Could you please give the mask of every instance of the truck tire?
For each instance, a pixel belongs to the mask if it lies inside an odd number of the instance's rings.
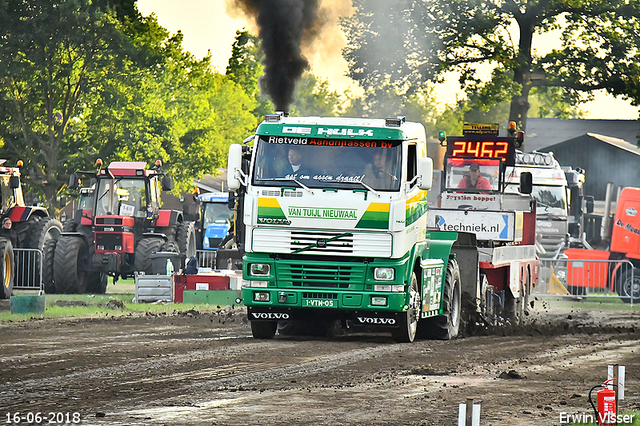
[[[30,248],[43,250],[45,244],[47,240],[52,239],[57,240],[62,232],[63,228],[62,224],[56,219],[49,217],[33,217],[29,222],[33,222],[30,228],[27,243],[27,247]]]
[[[523,297],[514,297],[510,289],[505,289],[504,311],[504,315],[505,319],[509,321],[512,325],[517,326],[522,325],[524,317],[524,304]]]
[[[194,256],[196,256],[196,237],[194,225],[192,222],[185,222],[179,224],[177,229],[176,236],[176,241],[178,244],[179,249],[179,253],[184,256],[184,259],[189,259]],[[184,265],[180,265],[180,268],[184,269]]]
[[[136,247],[135,252],[134,271],[143,272],[147,275],[153,275],[153,264],[151,256],[152,254],[160,251],[164,243],[163,239],[155,237],[151,238],[144,238],[140,240]]]
[[[105,294],[107,289],[108,281],[108,275],[101,271],[94,271],[87,274],[86,279],[86,289],[87,293],[96,294]]]
[[[417,282],[417,278],[415,272],[413,272],[411,278],[411,283],[409,289],[409,303],[408,309],[400,314],[399,327],[392,329],[392,337],[396,342],[407,343],[413,342],[416,336],[421,309],[421,301],[420,290]]]
[[[47,294],[55,294],[56,292],[54,280],[53,265],[54,261],[55,249],[57,241],[53,239],[47,240],[43,249],[43,264],[42,268],[43,272],[42,283],[43,281],[44,292]]]
[[[76,294],[82,294],[86,292],[86,278],[87,274],[86,270],[89,266],[88,252],[89,252],[86,241],[82,238],[71,236],[61,236],[56,244],[54,257],[53,268],[54,284],[57,293]]]
[[[274,337],[277,327],[277,321],[251,321],[251,328],[252,334],[255,339],[271,339]]]
[[[449,259],[446,271],[443,296],[443,315],[432,318],[427,322],[429,336],[436,339],[443,340],[449,340],[458,336],[462,314],[460,272],[458,262],[454,259]]]
[[[0,299],[7,299],[11,296],[13,287],[15,271],[15,262],[13,248],[11,242],[5,238],[0,238],[0,271],[2,278],[2,287],[0,290]]]
[[[618,284],[616,290],[621,299],[626,303],[631,303],[632,301],[634,305],[640,303],[640,268],[634,268],[628,267],[620,275]]]

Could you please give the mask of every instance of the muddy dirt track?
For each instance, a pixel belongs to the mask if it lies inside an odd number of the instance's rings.
[[[624,412],[640,411],[640,331],[635,326],[640,316],[627,311],[534,313],[533,323],[521,330],[484,331],[482,336],[464,337],[449,342],[421,340],[411,344],[395,344],[388,335],[336,334],[331,337],[283,337],[262,341],[253,339],[244,312],[237,309],[210,313],[186,312],[163,316],[129,316],[92,319],[32,320],[28,322],[0,324],[0,421],[6,425],[7,415],[42,412],[47,425],[52,413],[79,413],[83,425],[307,425],[457,425],[458,404],[471,397],[482,403],[481,425],[559,425],[569,415],[592,414],[586,397],[591,386],[606,380],[606,365],[613,362],[626,366],[626,398],[621,403]]]

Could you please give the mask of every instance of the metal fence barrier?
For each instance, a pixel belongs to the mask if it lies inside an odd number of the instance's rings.
[[[197,250],[196,255],[198,259],[198,267],[215,269],[216,265],[216,259],[217,251],[211,250]]]
[[[640,303],[640,270],[636,270],[635,266],[628,260],[582,259],[539,259],[539,275],[538,284],[531,294],[547,296],[568,296],[576,298],[583,298],[596,297],[605,298],[609,297],[613,300],[621,300],[631,305]]]
[[[15,270],[15,276],[14,289],[42,290],[42,274],[43,258],[41,250],[37,249],[14,248]]]

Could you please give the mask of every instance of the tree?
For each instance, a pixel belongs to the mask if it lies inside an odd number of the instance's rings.
[[[0,3],[0,106],[0,141],[8,158],[23,158],[27,164],[25,176],[27,183],[51,201],[60,187],[60,172],[69,158],[83,153],[83,141],[66,137],[78,125],[76,120],[83,115],[90,88],[95,82],[110,77],[117,66],[126,47],[124,38],[118,28],[117,2],[111,3],[117,7],[107,7],[101,2],[91,2],[83,0],[8,0]],[[128,8],[123,6],[119,13],[124,17]],[[119,6],[134,3],[121,1]]]
[[[428,81],[441,81],[446,71],[459,71],[461,86],[469,93],[478,93],[486,106],[494,105],[502,101],[510,100],[509,119],[520,123],[524,130],[530,105],[529,96],[533,88],[560,87],[564,101],[573,105],[589,99],[592,91],[602,89],[613,95],[629,99],[636,105],[640,105],[640,64],[640,0],[562,0],[540,1],[508,0],[391,0],[383,3],[373,0],[354,0],[355,14],[342,22],[350,42],[344,53],[349,65],[349,75],[366,89],[389,83],[397,87],[400,92],[410,94]],[[560,31],[562,47],[542,56],[533,49],[534,35],[553,30]],[[494,68],[486,82],[481,79],[479,69]]]
[[[5,157],[26,159],[26,180],[30,187],[43,194],[51,210],[57,195],[65,186],[68,175],[79,169],[88,170],[98,156],[107,164],[112,160],[143,161],[152,163],[161,158],[176,178],[176,191],[190,186],[194,178],[215,170],[226,163],[226,152],[230,143],[243,140],[255,126],[256,120],[250,113],[257,105],[235,82],[212,71],[209,57],[197,60],[182,48],[182,33],[172,36],[158,24],[154,16],[144,18],[138,14],[134,0],[111,2],[83,0],[8,0],[0,3],[0,137]]]
[[[230,79],[243,88],[248,95],[255,99],[258,105],[252,113],[258,118],[262,118],[266,114],[275,111],[272,104],[265,95],[264,97],[260,92],[259,79],[264,73],[264,68],[261,62],[264,58],[264,53],[261,49],[260,41],[258,37],[251,34],[246,30],[237,30],[232,49],[232,53],[226,69],[226,74]]]
[[[340,96],[336,91],[331,91],[329,85],[329,81],[320,79],[313,74],[306,72],[298,82],[296,86],[296,95],[292,106],[291,115],[306,116],[312,115],[323,116],[334,116],[339,114],[341,101]]]

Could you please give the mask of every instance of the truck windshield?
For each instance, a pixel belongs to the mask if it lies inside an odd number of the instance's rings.
[[[498,191],[500,182],[500,159],[464,159],[456,158],[454,159],[447,159],[446,168],[446,188],[449,189],[464,192],[475,192]]]
[[[252,181],[255,186],[291,186],[298,182],[309,188],[363,188],[362,182],[374,190],[387,191],[398,191],[400,187],[402,141],[396,141],[317,139],[313,138],[296,138],[299,144],[285,143],[288,138],[261,136],[258,141],[255,157]]]
[[[567,207],[566,199],[565,188],[561,186],[544,186],[534,185],[532,194],[537,202],[537,216],[548,214],[560,215],[567,216],[566,205]]]
[[[121,178],[113,181],[113,195],[111,192],[111,179],[100,179],[98,185],[97,192],[98,196],[97,198],[96,215],[99,216],[108,214],[124,216],[145,217],[147,204],[145,179],[137,178]]]

